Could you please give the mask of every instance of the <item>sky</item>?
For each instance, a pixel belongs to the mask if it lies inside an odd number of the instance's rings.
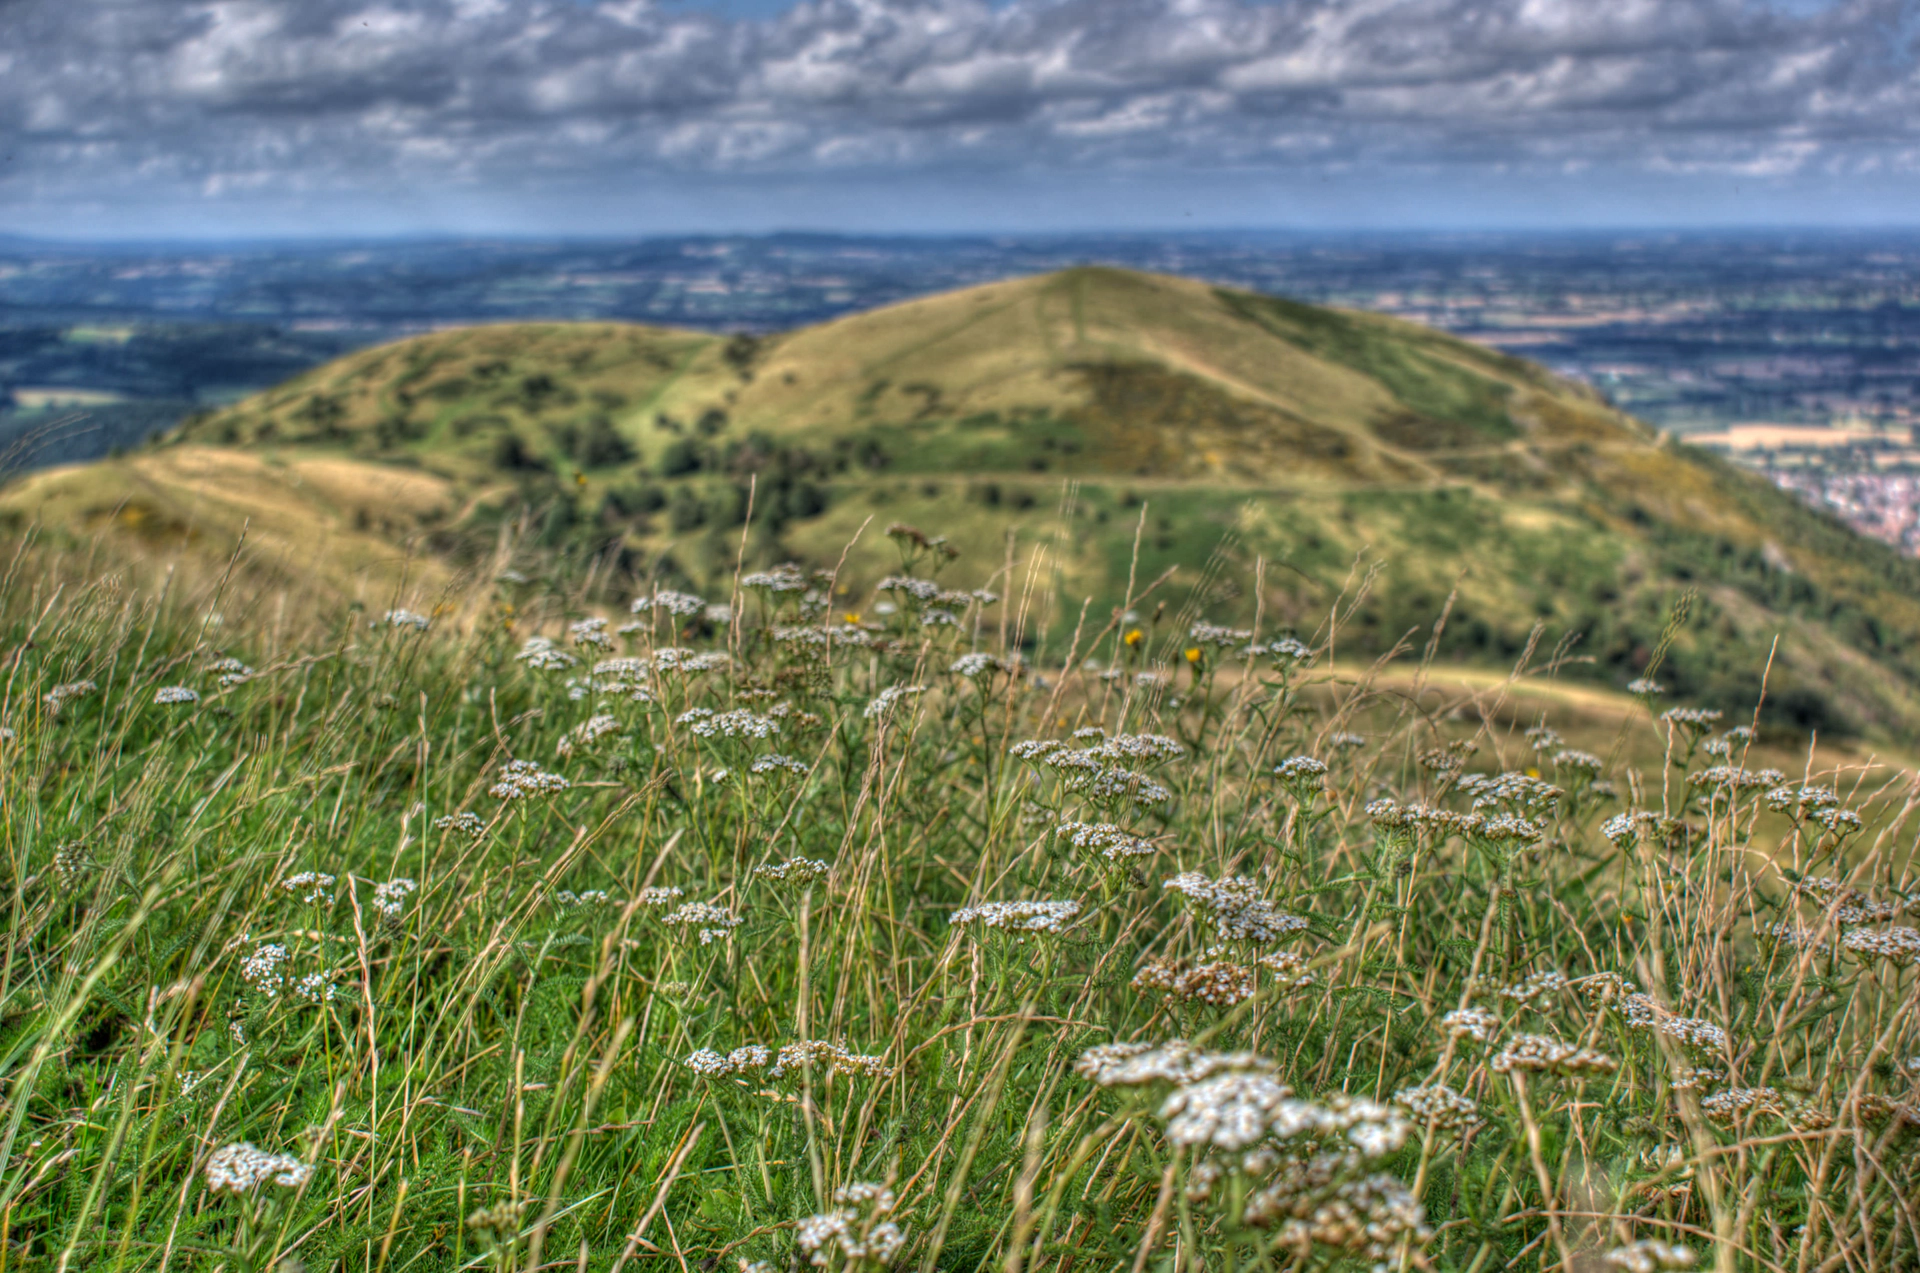
[[[1202,229],[1477,229],[1920,224],[1920,0],[284,0],[0,0],[0,233],[86,238],[371,237],[432,234],[613,236],[796,229],[901,233]]]

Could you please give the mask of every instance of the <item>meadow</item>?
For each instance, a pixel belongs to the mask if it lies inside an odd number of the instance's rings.
[[[1621,711],[1604,719],[1548,710],[1565,647],[1538,627],[1512,667],[1463,690],[1444,685],[1449,602],[1380,658],[1342,653],[1342,628],[1370,581],[1359,577],[1306,622],[1204,611],[1211,592],[1132,568],[1123,605],[1049,623],[1037,558],[984,569],[932,534],[892,526],[893,574],[857,591],[833,571],[747,562],[698,597],[509,540],[480,574],[366,609],[301,604],[232,576],[143,578],[21,535],[0,584],[5,673],[0,750],[9,940],[0,968],[0,1270],[456,1270],[1241,1273],[1264,1269],[1898,1269],[1920,1265],[1915,1171],[1920,1115],[1912,773],[1755,726],[1770,669],[1751,667],[1752,714],[1726,716],[1661,691],[1662,664],[1685,632],[1692,600],[1679,592]]]

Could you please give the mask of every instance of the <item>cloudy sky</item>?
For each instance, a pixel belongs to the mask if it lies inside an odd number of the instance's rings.
[[[1254,227],[1482,227],[1920,223],[1920,0],[440,0],[0,0],[0,232],[89,236],[374,235],[423,232],[606,233],[803,228],[904,231]]]

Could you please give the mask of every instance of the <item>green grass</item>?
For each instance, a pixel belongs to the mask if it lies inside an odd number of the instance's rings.
[[[604,565],[509,537],[504,558],[530,578],[440,591],[429,628],[371,623],[387,608],[303,610],[233,577],[154,592],[29,544],[0,579],[0,635],[10,653],[0,756],[11,943],[0,965],[0,1267],[11,1269],[715,1269],[805,1261],[800,1224],[857,1181],[887,1185],[893,1204],[846,1203],[840,1219],[886,1258],[827,1243],[823,1268],[1247,1273],[1251,1269],[1593,1267],[1602,1254],[1641,1238],[1683,1244],[1717,1269],[1911,1268],[1915,1263],[1915,973],[1840,936],[1895,933],[1915,890],[1909,777],[1778,730],[1747,739],[1764,667],[1748,666],[1746,708],[1697,730],[1656,721],[1638,703],[1576,708],[1549,641],[1516,658],[1514,672],[1443,692],[1458,613],[1422,658],[1438,605],[1404,658],[1373,666],[1346,651],[1357,581],[1297,615],[1262,614],[1261,641],[1295,631],[1314,656],[1245,658],[1195,622],[1253,623],[1255,593],[1227,542],[1187,560],[1191,585],[1129,560],[1137,618],[1063,620],[1046,548],[1024,549],[990,603],[817,580],[812,593],[710,584],[738,622],[647,611],[641,631],[615,635],[631,592]],[[1220,1082],[1105,1087],[1087,1078],[1089,1048],[1190,1039],[1253,1101],[1282,1083],[1322,1131],[1213,1134],[1165,1114],[1230,1101]],[[1710,768],[1780,766],[1863,816],[1859,830],[1772,811],[1764,786],[1728,788]],[[289,1158],[295,1185],[215,1192],[209,1157],[240,1141]],[[1016,934],[954,919],[961,907],[1025,900],[1075,903],[1055,930]],[[1662,679],[1716,621],[1696,603],[1635,666]],[[1520,1035],[1552,1035],[1605,1061],[1514,1070],[1499,1060]],[[819,1060],[714,1073],[690,1057],[812,1041]],[[1396,1094],[1443,1083],[1473,1103],[1472,1128],[1408,1115]],[[1057,832],[1063,821],[1112,824],[1139,852],[1113,863]],[[1164,885],[1184,873],[1249,882],[1219,915]],[[496,793],[513,759],[565,776],[565,788],[511,799]],[[1441,1018],[1469,1003],[1490,1012],[1487,1042],[1448,1033]],[[900,531],[887,546],[924,579],[941,557]],[[619,652],[652,670],[586,685],[589,664]],[[617,651],[570,643],[568,624],[598,615]],[[1527,820],[1516,836],[1470,817],[1476,801]],[[524,643],[540,635],[578,665],[536,668]],[[1602,973],[1635,982],[1646,1002],[1593,996]],[[1130,769],[1105,796],[1073,785],[1087,770]],[[1843,877],[1858,894],[1794,891],[1802,875]],[[982,583],[990,570],[963,556],[938,585]],[[1170,551],[1190,552],[1198,509],[1179,509]],[[1500,993],[1549,972],[1589,987]],[[707,655],[709,671],[671,670],[668,646]],[[1613,841],[1602,821],[1636,808],[1650,815]],[[818,878],[761,871],[797,858],[823,864]],[[1804,949],[1765,937],[1775,922],[1807,929]],[[1381,800],[1448,812],[1411,825]],[[1377,1250],[1335,1221],[1372,1216]],[[1317,758],[1325,773],[1276,774],[1289,757]],[[1137,759],[1099,759],[1094,728]],[[166,686],[194,688],[196,703],[155,702]],[[1766,1093],[1723,1117],[1730,1089]],[[1567,741],[1521,732],[1545,718]]]

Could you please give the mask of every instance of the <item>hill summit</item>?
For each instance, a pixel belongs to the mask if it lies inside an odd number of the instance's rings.
[[[1338,613],[1337,646],[1366,655],[1426,640],[1444,613],[1443,657],[1507,663],[1529,648],[1560,649],[1568,675],[1623,685],[1660,654],[1673,691],[1749,713],[1767,676],[1765,719],[1904,737],[1920,726],[1920,568],[1754,478],[1664,439],[1590,391],[1531,364],[1406,322],[1138,272],[1090,267],[972,287],[780,334],[732,336],[622,324],[515,324],[446,331],[359,352],[184,425],[160,446],[117,461],[32,475],[0,496],[0,514],[106,538],[136,555],[229,551],[245,523],[256,570],[372,604],[570,544],[593,548],[609,605],[651,581],[720,587],[737,560],[839,563],[851,608],[887,567],[893,548],[869,523],[913,522],[961,549],[954,576],[1012,594],[1035,627],[1069,626],[1089,598],[1097,617],[1167,570],[1174,613],[1313,630]],[[1668,648],[1661,637],[1683,595],[1689,624]]]

